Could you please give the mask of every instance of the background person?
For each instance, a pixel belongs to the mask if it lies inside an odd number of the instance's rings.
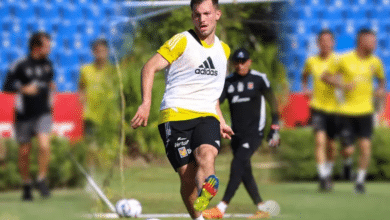
[[[258,190],[256,182],[252,173],[251,162],[251,157],[261,144],[264,134],[264,130],[266,123],[266,99],[271,108],[272,120],[271,129],[267,138],[270,147],[275,147],[279,145],[279,136],[278,132],[279,128],[278,121],[277,102],[266,74],[250,69],[252,62],[249,53],[246,49],[242,48],[235,51],[231,59],[233,63],[235,71],[226,79],[224,89],[220,98],[220,104],[226,99],[228,100],[231,113],[232,127],[235,134],[232,137],[231,145],[234,157],[231,164],[230,177],[223,199],[216,207],[204,211],[203,215],[206,219],[223,218],[226,209],[242,181],[246,189],[252,200],[258,209],[255,215],[249,218],[268,218],[269,214],[266,209]]]
[[[46,198],[50,196],[50,191],[48,187],[47,177],[50,158],[50,136],[52,123],[51,110],[51,94],[55,91],[54,74],[52,63],[48,58],[51,49],[50,36],[43,32],[33,33],[29,40],[29,53],[28,57],[18,60],[10,69],[4,87],[4,91],[17,92],[16,103],[16,118],[15,122],[16,138],[20,145],[19,150],[18,165],[21,175],[23,183],[23,192],[22,199],[26,201],[33,199],[32,194],[32,180],[30,176],[30,162],[31,140],[35,135],[38,139],[39,146],[38,165],[38,176],[36,182],[36,186],[39,190],[42,196]]]

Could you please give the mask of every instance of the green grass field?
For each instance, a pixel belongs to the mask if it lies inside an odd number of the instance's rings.
[[[271,169],[254,169],[254,173],[257,180],[262,197],[266,200],[275,200],[281,205],[281,214],[278,219],[313,219],[317,220],[326,219],[360,220],[373,219],[377,220],[384,219],[389,219],[390,183],[367,183],[367,195],[356,195],[353,191],[353,183],[336,183],[333,193],[317,193],[317,183],[276,183],[269,180],[273,175]],[[53,190],[53,197],[47,200],[41,200],[36,192],[34,202],[26,203],[20,201],[20,192],[16,191],[0,193],[0,220],[49,219],[85,219],[84,214],[109,211],[101,202],[96,201],[85,189],[65,190]],[[179,180],[177,175],[166,161],[165,162],[146,164],[140,163],[131,167],[125,172],[126,184],[125,198],[137,198],[142,204],[144,214],[159,213],[186,213],[179,192]],[[256,210],[244,188],[240,186],[226,213],[252,213]],[[230,154],[223,154],[218,157],[216,169],[221,182],[220,191],[215,199],[211,202],[211,206],[216,205],[222,197],[227,183],[231,158]],[[114,204],[121,197],[121,183],[119,173],[115,173],[110,187],[107,191],[107,195]],[[253,159],[253,163],[269,161],[269,157],[261,157],[257,153]]]

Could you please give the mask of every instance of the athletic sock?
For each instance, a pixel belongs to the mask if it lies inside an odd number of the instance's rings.
[[[326,172],[326,176],[331,176],[333,171],[334,162],[326,162],[325,164]]]
[[[205,220],[203,217],[203,215],[200,215],[200,216],[194,219],[195,220]]]
[[[317,164],[317,170],[320,178],[322,178],[322,179],[326,177],[327,176],[326,167],[324,163],[322,164]]]
[[[222,200],[217,206],[218,209],[223,213],[225,213],[226,210],[228,205],[224,202]]]
[[[266,211],[267,209],[266,205],[262,203],[258,205],[257,204],[258,210],[262,211]]]
[[[365,182],[366,174],[366,170],[364,169],[358,169],[357,177],[356,182],[359,184],[363,184]]]

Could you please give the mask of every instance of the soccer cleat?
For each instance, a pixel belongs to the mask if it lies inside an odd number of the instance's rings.
[[[328,192],[332,191],[333,185],[331,177],[326,177],[328,178],[320,178],[319,183],[319,191],[324,192]]]
[[[210,201],[217,193],[219,185],[219,181],[217,177],[214,175],[210,175],[205,181],[201,190],[200,193],[199,197],[196,199],[193,206],[196,211],[202,211],[206,209],[209,204]]]
[[[36,187],[40,192],[42,197],[45,198],[49,198],[50,196],[50,191],[46,183],[46,179],[42,179],[44,180],[39,181],[36,183]]]
[[[32,201],[33,199],[32,192],[32,188],[31,184],[25,184],[24,186],[23,184],[23,189],[22,200],[25,201]]]
[[[364,184],[360,183],[357,183],[355,186],[355,192],[358,194],[364,194],[366,190],[365,191],[365,187]]]
[[[205,219],[222,219],[224,214],[223,211],[222,213],[218,207],[213,207],[215,208],[208,209],[203,211],[202,214]]]
[[[270,216],[269,212],[267,212],[259,210],[260,211],[257,211],[254,215],[247,218],[248,219],[256,219],[269,218]]]

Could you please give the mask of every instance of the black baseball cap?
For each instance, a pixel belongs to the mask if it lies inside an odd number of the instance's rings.
[[[237,49],[233,54],[231,58],[232,61],[235,62],[243,62],[247,61],[250,57],[250,55],[248,51],[244,48],[239,48],[241,49]]]

